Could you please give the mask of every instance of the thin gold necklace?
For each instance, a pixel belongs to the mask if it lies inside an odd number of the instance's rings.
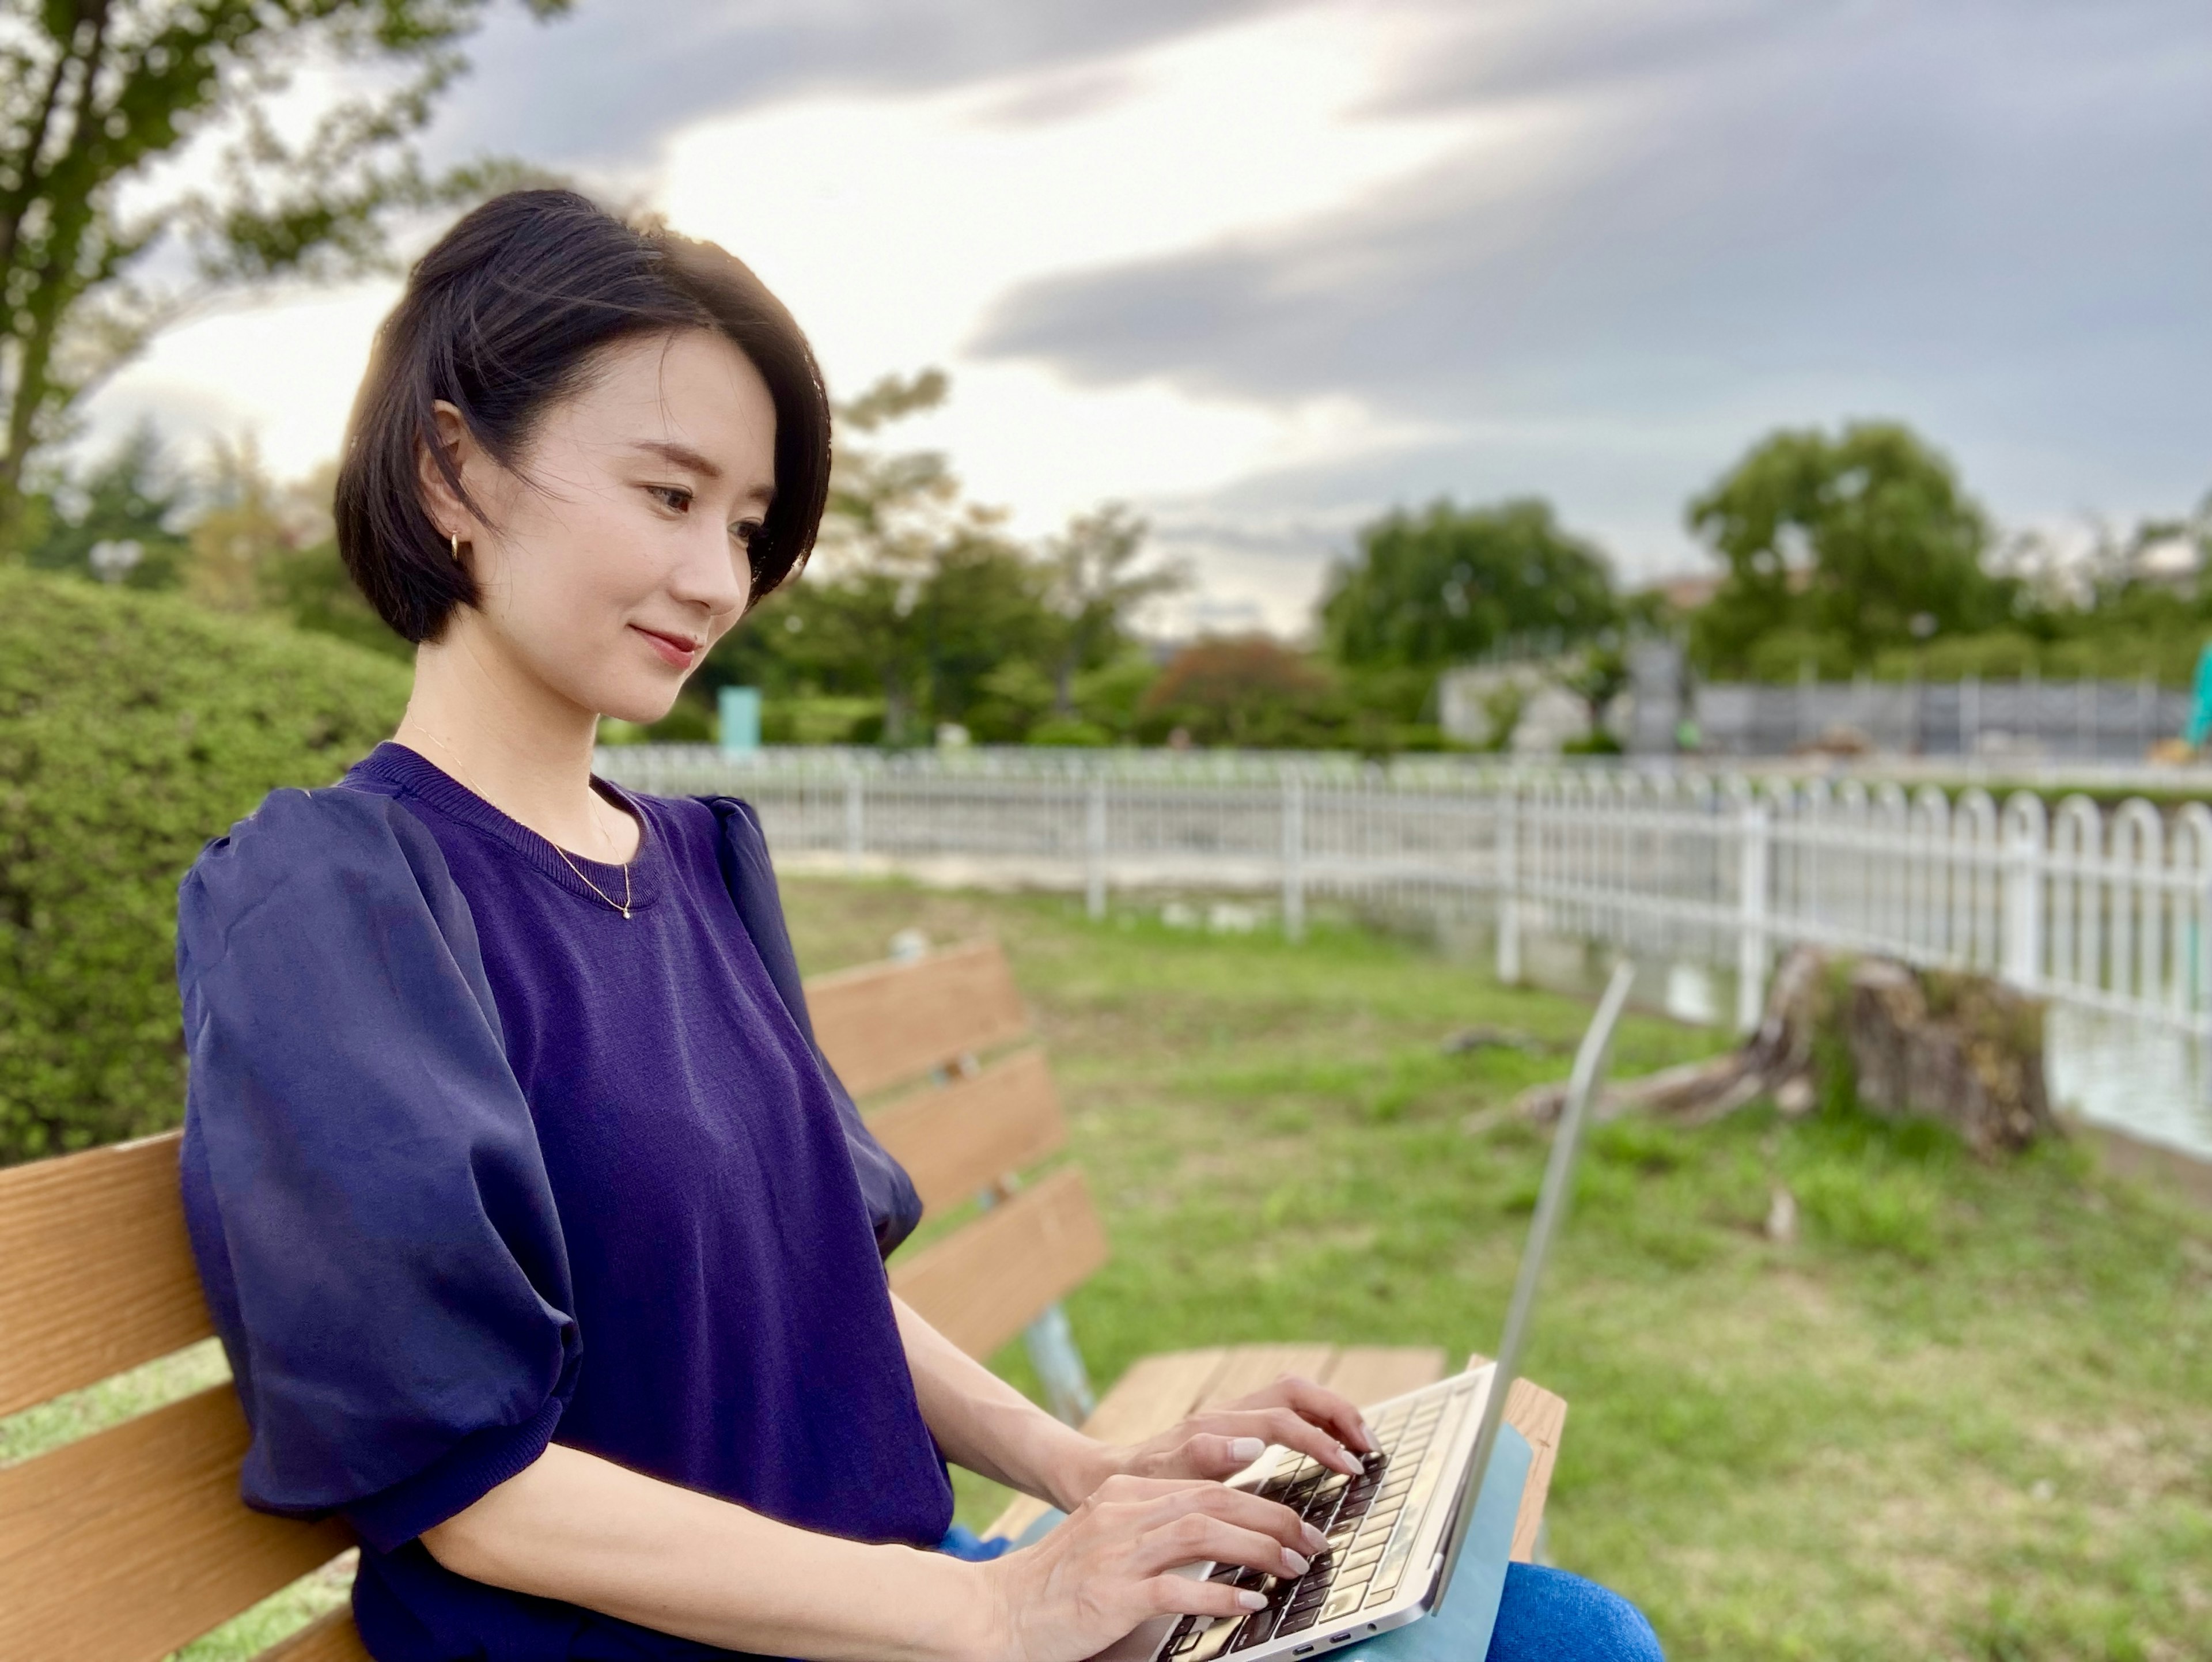
[[[599,888],[557,844],[546,838],[546,843],[568,868],[592,892],[628,921],[632,917],[632,895],[630,862],[621,862],[624,880],[624,898],[618,903]],[[447,743],[422,728],[422,734],[439,747],[453,764],[461,782],[481,800],[489,802],[460,764],[458,757]]]

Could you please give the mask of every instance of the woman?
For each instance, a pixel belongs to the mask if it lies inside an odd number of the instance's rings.
[[[356,410],[336,496],[340,548],[359,587],[418,653],[412,697],[398,733],[331,790],[281,791],[204,853],[180,891],[179,965],[191,1066],[183,1176],[195,1251],[253,1433],[242,1482],[249,1503],[287,1514],[343,1513],[363,1540],[355,1613],[379,1662],[465,1659],[1016,1659],[1074,1662],[1164,1610],[1232,1615],[1249,1593],[1164,1573],[1196,1557],[1300,1574],[1319,1542],[1290,1512],[1219,1483],[1273,1441],[1347,1470],[1370,1445],[1351,1403],[1293,1379],[1131,1447],[1105,1447],[1058,1423],[953,1348],[890,1294],[881,1260],[919,1215],[911,1186],[868,1134],[813,1044],[760,831],[740,804],[632,796],[589,773],[598,719],[657,720],[716,639],[804,561],[827,497],[829,408],[804,336],[749,271],[717,248],[623,225],[572,193],[531,191],[479,208],[422,259],[383,332]],[[985,1562],[939,1552],[951,1515],[948,1458],[1051,1501],[1072,1515],[1036,1544]],[[1649,1629],[1586,1582],[1517,1579],[1498,1642],[1557,1636],[1564,1600],[1597,1610],[1571,1622],[1592,1644]]]

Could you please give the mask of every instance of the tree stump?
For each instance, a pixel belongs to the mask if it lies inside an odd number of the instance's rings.
[[[1638,1110],[1692,1123],[1703,1123],[1769,1097],[1788,1114],[1806,1112],[1828,1091],[1849,1085],[1863,1107],[1881,1116],[1930,1117],[1949,1125],[1981,1157],[2017,1149],[2059,1129],[2049,1106],[2043,1068],[2043,1008],[2040,1002],[1985,977],[1915,970],[1886,959],[1835,959],[1802,947],[1788,953],[1773,977],[1760,1026],[1741,1047],[1729,1054],[1609,1087],[1593,1110],[1601,1120]],[[1521,1112],[1540,1122],[1555,1119],[1564,1105],[1566,1086],[1559,1083],[1534,1087],[1518,1101]]]
[[[2021,1148],[2058,1129],[2049,1104],[2044,1072],[2043,1008],[2039,1001],[1984,977],[1916,971],[1892,960],[1869,958],[1852,965],[1839,1018],[1861,1106],[1886,1116],[1929,1117],[1950,1125],[1975,1153],[1986,1157]]]

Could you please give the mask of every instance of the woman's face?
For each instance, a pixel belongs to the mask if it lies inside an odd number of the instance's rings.
[[[477,447],[449,405],[438,406],[441,434],[484,520],[468,514],[426,464],[425,490],[434,521],[459,535],[481,594],[477,606],[458,611],[437,648],[469,651],[505,682],[518,672],[581,710],[642,723],[659,720],[712,644],[742,617],[750,593],[749,545],[774,497],[775,412],[767,384],[748,358],[720,332],[689,330],[621,341],[600,351],[580,390],[543,412],[519,471],[509,472]]]

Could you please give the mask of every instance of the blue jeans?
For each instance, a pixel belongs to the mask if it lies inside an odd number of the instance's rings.
[[[1509,1565],[1485,1662],[1662,1662],[1662,1650],[1649,1622],[1634,1605],[1606,1588],[1564,1571],[1517,1562]],[[1455,1604],[1448,1597],[1440,1613],[1348,1648],[1367,1662],[1476,1662],[1467,1652],[1464,1634],[1455,1634]]]

